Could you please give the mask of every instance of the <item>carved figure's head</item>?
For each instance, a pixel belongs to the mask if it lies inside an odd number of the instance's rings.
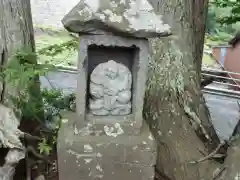
[[[113,60],[109,60],[107,63],[107,68],[105,70],[105,74],[109,79],[113,79],[117,78],[118,74],[118,64]]]

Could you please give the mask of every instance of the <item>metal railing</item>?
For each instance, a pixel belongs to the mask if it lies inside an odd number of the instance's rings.
[[[202,92],[212,94],[229,97],[236,98],[240,99],[240,78],[234,78],[230,75],[239,75],[240,77],[240,73],[232,72],[220,69],[209,68],[207,67],[202,67],[202,78],[210,78],[210,76],[213,80],[209,85],[205,86],[202,90]],[[77,67],[68,67],[56,66],[58,72],[62,72],[72,74],[76,74],[77,72]]]
[[[210,84],[204,87],[202,91],[206,93],[224,96],[240,99],[240,78],[235,78],[231,77],[234,75],[239,75],[239,77],[240,77],[240,73],[233,72],[219,69],[209,68],[203,67],[202,70],[202,77],[205,78],[210,78],[210,76],[213,80]]]

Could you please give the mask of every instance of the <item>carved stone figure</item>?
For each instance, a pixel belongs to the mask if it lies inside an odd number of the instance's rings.
[[[117,63],[113,60],[109,60],[108,62],[100,64],[94,69],[90,77],[90,91],[91,97],[89,105],[90,112],[94,115],[127,115],[131,113],[131,96],[132,76],[130,70],[122,64]]]

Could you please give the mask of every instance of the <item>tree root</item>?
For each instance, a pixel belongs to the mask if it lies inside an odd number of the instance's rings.
[[[51,162],[44,156],[38,153],[34,148],[35,147],[29,146],[27,147],[27,151],[32,153],[32,155],[38,159],[43,161],[51,165],[52,165],[52,162]]]
[[[21,138],[25,138],[27,140],[35,140],[39,141],[42,139],[40,137],[36,136],[34,136],[30,134],[24,132],[22,136],[21,137]]]
[[[217,154],[220,148],[226,144],[226,142],[221,142],[223,143],[220,143],[216,149],[212,152],[206,156],[201,158],[198,160],[192,161],[189,163],[194,164],[200,163],[207,160],[211,158],[218,158],[226,156],[222,154]]]
[[[155,167],[155,175],[154,180],[171,180],[168,176],[161,172]]]
[[[185,113],[190,119],[192,125],[195,130],[199,129],[200,127],[200,129],[202,132],[202,133],[206,139],[206,140],[210,141],[210,137],[207,132],[203,125],[202,124],[201,120],[199,118],[195,112],[191,111],[191,110],[188,106],[184,104],[183,107]]]

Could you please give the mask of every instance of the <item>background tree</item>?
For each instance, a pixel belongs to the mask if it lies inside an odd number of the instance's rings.
[[[6,159],[4,166],[0,168],[0,179],[7,180],[13,178],[15,165],[24,157],[25,153],[24,147],[19,148],[19,143],[16,145],[17,140],[22,134],[17,128],[19,124],[15,117],[12,113],[11,109],[16,105],[16,108],[20,108],[23,112],[24,117],[28,110],[20,104],[16,104],[14,100],[18,100],[20,96],[26,97],[26,104],[30,103],[33,108],[37,110],[35,113],[29,114],[26,118],[40,119],[43,117],[42,100],[40,94],[40,85],[38,76],[33,74],[32,77],[24,80],[28,81],[27,94],[23,91],[12,84],[9,84],[9,80],[12,80],[11,73],[8,73],[9,77],[5,72],[9,69],[9,64],[16,65],[20,68],[24,67],[20,65],[30,64],[32,69],[36,63],[37,65],[37,58],[35,52],[35,48],[34,35],[30,4],[30,0],[0,0],[0,57],[1,77],[2,75],[0,93],[1,101],[1,115],[0,119],[1,129],[0,127],[1,140],[6,139],[13,144],[10,146],[3,141],[0,144],[6,147],[13,148],[9,150],[8,155],[11,160],[10,164]],[[17,85],[20,85],[22,80],[22,74],[18,74],[14,80],[18,81]],[[4,104],[11,107],[9,109],[2,104]],[[4,128],[5,124],[9,129]],[[31,127],[31,122],[27,124]],[[21,72],[25,72],[23,68]],[[14,149],[15,146],[19,149]]]
[[[218,40],[220,38],[221,38],[225,41],[227,41],[233,37],[230,36],[232,36],[237,32],[235,31],[239,31],[240,26],[239,15],[240,9],[240,5],[239,1],[223,0],[210,0],[209,5],[209,9],[207,19],[207,33],[211,36],[219,36]]]
[[[31,11],[30,0],[10,0],[0,0],[0,55],[1,71],[3,72],[7,67],[10,59],[14,56],[13,60],[18,61],[14,63],[25,64],[23,63],[37,64],[37,58],[35,54],[35,50],[34,33],[32,21]],[[40,87],[39,78],[40,77],[36,76],[32,79],[26,79],[29,83],[29,102],[35,103],[35,109],[41,109],[42,103],[40,95]],[[7,84],[3,78],[3,83],[0,91],[1,103],[7,103],[10,99],[9,94],[11,88],[17,88],[15,87],[7,88]],[[37,113],[37,117],[40,118],[42,117],[42,110]],[[24,53],[16,55],[15,53],[25,51]],[[20,92],[17,92],[19,96]],[[33,114],[29,115],[33,117]],[[30,116],[26,118],[31,118]],[[27,55],[24,57],[22,56]]]
[[[208,9],[208,13],[206,25],[206,32],[211,34],[212,33],[216,33],[216,29],[215,28],[217,24],[216,21],[216,8],[214,6],[210,6]]]
[[[223,171],[217,171],[221,169],[221,164],[211,159],[203,160],[203,157],[216,149],[220,149],[221,144],[211,123],[208,111],[201,93],[200,84],[200,80],[201,66],[206,19],[208,6],[208,0],[195,0],[191,1],[177,0],[166,1],[164,0],[150,0],[154,7],[164,16],[165,20],[172,28],[173,35],[162,40],[155,39],[152,41],[153,49],[153,56],[149,66],[151,66],[149,74],[148,87],[146,94],[144,112],[145,117],[150,125],[158,144],[157,173],[164,180],[185,180],[216,179],[221,176]],[[233,180],[237,172],[233,170],[230,168],[224,171],[230,173],[226,179]],[[228,163],[237,163],[230,160]]]
[[[218,7],[223,8],[230,8],[231,10],[230,9],[230,14],[226,14],[218,20],[222,23],[227,24],[232,24],[236,23],[240,21],[240,1],[238,0],[214,0],[210,3],[212,3]]]

